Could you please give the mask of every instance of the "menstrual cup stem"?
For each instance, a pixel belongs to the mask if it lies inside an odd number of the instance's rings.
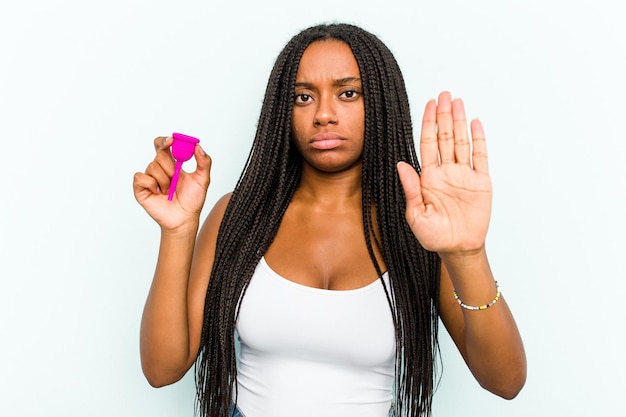
[[[173,197],[175,191],[179,176],[182,166],[183,161],[176,161],[174,174],[173,175],[170,186],[169,191],[168,200],[171,201]]]

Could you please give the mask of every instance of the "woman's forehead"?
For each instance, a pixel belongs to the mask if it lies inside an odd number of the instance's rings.
[[[297,77],[297,82],[310,82],[323,79],[329,79],[360,78],[360,71],[355,57],[350,47],[345,43],[341,41],[331,39],[313,42],[305,50],[302,56],[298,68]]]

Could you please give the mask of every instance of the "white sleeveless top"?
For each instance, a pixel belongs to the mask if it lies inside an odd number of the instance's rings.
[[[237,396],[238,407],[246,417],[343,417],[347,416],[370,417],[387,417],[391,406],[395,361],[395,335],[391,311],[380,280],[358,289],[350,290],[326,290],[305,286],[286,279],[274,272],[262,257],[242,300],[236,329],[241,343],[238,365]],[[388,285],[388,276],[385,272],[383,278]]]

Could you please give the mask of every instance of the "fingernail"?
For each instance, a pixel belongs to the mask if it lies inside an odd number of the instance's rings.
[[[206,156],[206,154],[203,148],[199,145],[198,145],[200,153],[202,156]]]

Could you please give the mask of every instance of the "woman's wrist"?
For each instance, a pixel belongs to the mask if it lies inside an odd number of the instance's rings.
[[[486,250],[484,244],[482,246],[474,250],[451,252],[439,252],[438,254],[448,269],[451,269],[473,267],[487,262]]]
[[[188,221],[177,227],[173,228],[161,228],[161,237],[169,239],[187,239],[192,236],[195,239],[199,229],[199,219],[196,220]]]

